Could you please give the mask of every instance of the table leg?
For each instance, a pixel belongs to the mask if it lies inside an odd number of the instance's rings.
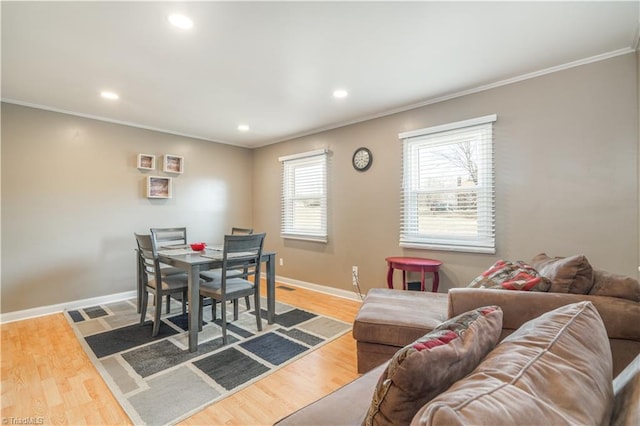
[[[403,268],[402,272],[402,276],[403,290],[405,290],[407,289],[406,282],[406,272]]]
[[[421,291],[424,292],[425,290],[425,273],[424,269],[421,269]]]
[[[266,283],[267,281],[267,316],[268,324],[273,324],[275,317],[275,254],[270,254],[267,258],[266,265],[267,271]]]
[[[439,273],[438,271],[434,271],[434,278],[433,283],[432,292],[438,292],[439,280]]]
[[[199,287],[200,279],[199,274],[200,270],[199,265],[191,265],[190,272],[188,278],[188,316],[189,352],[196,352],[198,345],[198,339],[199,323],[198,325],[200,303],[199,302]]]

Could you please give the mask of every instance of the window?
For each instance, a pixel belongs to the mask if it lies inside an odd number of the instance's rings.
[[[279,159],[282,163],[282,212],[281,231],[282,237],[327,242],[327,150],[322,150],[282,157]]]
[[[493,123],[497,119],[496,114],[475,119],[403,133],[398,136],[403,142],[403,174],[401,206],[400,246],[404,247],[486,253],[495,253],[495,205],[493,151]]]

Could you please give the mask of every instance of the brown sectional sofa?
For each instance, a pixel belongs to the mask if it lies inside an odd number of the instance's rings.
[[[504,412],[491,420],[492,424],[512,424],[518,419],[510,414],[530,413],[529,424],[559,423],[570,424],[603,424],[608,422],[594,417],[601,416],[616,425],[640,424],[640,303],[615,297],[465,288],[456,288],[445,295],[382,289],[374,289],[370,291],[355,322],[353,333],[357,341],[359,370],[368,372],[346,386],[279,421],[277,425],[358,425],[363,423],[380,377],[387,367],[387,362],[398,350],[431,330],[445,319],[482,306],[496,305],[502,308],[503,314],[501,341],[478,366],[476,372],[457,382],[425,406],[413,419],[412,424],[477,424],[497,414],[486,407],[496,407]],[[539,370],[527,379],[536,396],[524,412],[519,400],[514,402],[512,392],[519,397],[528,394],[508,385],[508,380],[500,376],[502,368],[515,364],[530,365],[521,359],[527,352],[527,341],[517,349],[510,349],[510,339],[517,339],[528,326],[521,327],[530,320],[540,321],[541,316],[561,306],[590,305],[599,321],[577,329],[577,340],[586,339],[588,350],[577,350],[574,356],[570,349],[555,354],[549,352],[546,363],[536,364]],[[482,403],[459,402],[469,391],[464,389],[466,379],[472,380],[472,388],[492,389],[481,394]],[[538,391],[553,391],[548,400],[540,396]],[[582,391],[596,389],[598,397]],[[544,322],[536,325],[541,330],[548,329]],[[600,407],[597,401],[602,401],[611,405]],[[497,380],[507,380],[504,384],[493,383]],[[503,400],[499,399],[500,392],[506,392]],[[486,401],[487,395],[498,399]],[[567,345],[571,349],[572,341],[569,337]],[[487,372],[480,369],[486,363]],[[457,410],[462,405],[468,410]],[[533,333],[534,344],[538,337]]]

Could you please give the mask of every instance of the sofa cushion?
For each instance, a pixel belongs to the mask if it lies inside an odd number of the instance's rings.
[[[431,331],[437,326],[447,319],[447,294],[397,290],[384,288],[373,288],[368,292],[364,302],[356,315],[353,328],[353,337],[359,342],[365,342],[393,346],[400,348]]]
[[[502,321],[502,310],[496,306],[487,306],[468,312],[446,321],[421,338],[399,350],[391,360],[379,379],[364,424],[369,425],[387,425],[408,424],[419,409],[428,401],[449,387],[452,383],[468,374],[496,344],[501,333]]]
[[[636,302],[640,302],[640,283],[634,278],[601,270],[594,269],[594,284],[589,294],[600,296],[607,296],[628,299]]]
[[[586,301],[563,306],[531,320],[503,340],[477,367],[470,375],[457,382],[422,408],[413,419],[412,425],[510,424],[608,424],[613,409],[612,360],[605,328],[598,312],[591,302]]]
[[[473,288],[481,288],[532,291],[548,291],[552,283],[540,274],[531,266],[521,261],[512,262],[512,261],[499,260],[488,269],[470,283],[468,287]]]
[[[534,257],[531,263],[534,268],[543,276],[551,280],[551,286],[548,291],[555,293],[563,293],[588,294],[593,285],[593,271],[592,267],[584,255],[576,255],[569,257],[558,257],[552,258],[543,253]]]

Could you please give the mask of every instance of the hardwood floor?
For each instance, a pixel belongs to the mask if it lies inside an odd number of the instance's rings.
[[[1,415],[3,424],[21,424],[118,425],[131,423],[82,349],[63,315],[57,314],[5,324],[1,328]],[[327,394],[357,377],[355,342],[349,332],[334,341],[316,350],[250,386],[209,407],[180,423],[187,425],[270,425],[282,417]],[[299,288],[284,285],[295,291],[277,288],[276,300],[352,323],[361,303]]]

